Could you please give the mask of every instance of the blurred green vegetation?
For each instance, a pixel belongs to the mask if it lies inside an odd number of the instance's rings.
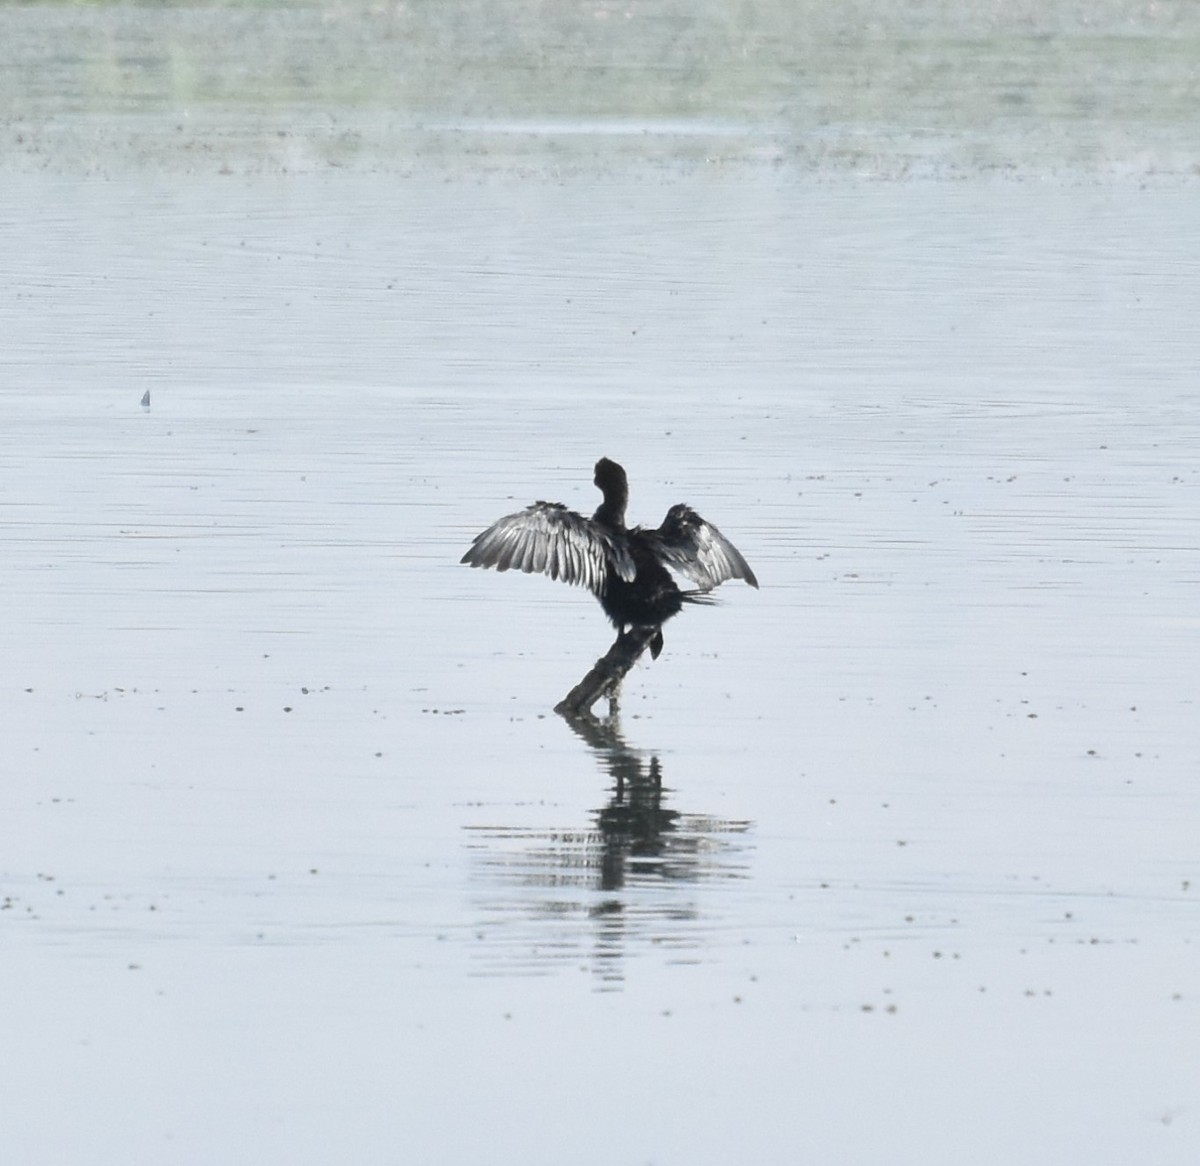
[[[0,4],[0,117],[27,132],[67,115],[219,116],[231,107],[260,118],[384,117],[409,122],[691,119],[756,127],[784,143],[811,149],[894,133],[936,152],[945,139],[985,144],[1028,133],[1061,139],[1072,150],[1111,150],[1118,139],[1134,147],[1146,128],[1190,130],[1200,113],[1200,3],[1099,0],[1089,4],[934,0],[824,0],[411,0],[393,3],[271,3],[264,0],[217,0],[199,4],[58,2]]]

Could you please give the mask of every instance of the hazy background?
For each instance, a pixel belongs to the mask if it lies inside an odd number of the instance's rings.
[[[621,151],[721,160],[753,158],[814,170],[961,175],[1017,170],[1195,174],[1200,11],[1191,3],[1161,0],[1098,0],[1082,3],[849,0],[845,3],[634,0],[627,2],[418,0],[394,4],[224,4],[200,5],[20,4],[0,7],[0,94],[6,161],[31,166],[108,167],[131,163],[176,169],[312,168],[327,165],[401,169],[446,155],[487,167],[499,156],[532,155],[540,165]],[[621,142],[578,141],[598,132]]]

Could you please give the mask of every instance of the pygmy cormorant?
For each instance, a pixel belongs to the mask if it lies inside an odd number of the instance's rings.
[[[628,485],[625,469],[606,457],[596,463],[594,481],[604,498],[590,520],[558,503],[538,501],[520,512],[503,517],[476,537],[461,561],[473,567],[515,568],[527,573],[538,572],[591,590],[620,634],[629,626],[657,628],[650,644],[652,658],[657,658],[663,646],[661,624],[679,612],[684,604],[713,602],[708,592],[726,580],[741,579],[757,589],[757,578],[738,550],[716,528],[683,503],[671,507],[659,528],[625,527]],[[680,590],[667,568],[675,570],[696,584],[696,590]]]

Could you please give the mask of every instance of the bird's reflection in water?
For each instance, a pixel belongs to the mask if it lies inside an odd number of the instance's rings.
[[[629,956],[652,949],[674,963],[701,963],[722,930],[722,898],[715,889],[746,877],[751,823],[670,809],[660,758],[629,746],[614,715],[602,720],[587,714],[567,718],[567,722],[595,753],[610,777],[607,803],[594,812],[591,826],[580,828],[485,826],[471,828],[471,845],[489,890],[480,905],[485,913],[474,935],[487,974],[550,974],[573,966],[596,974],[600,988],[619,988]]]

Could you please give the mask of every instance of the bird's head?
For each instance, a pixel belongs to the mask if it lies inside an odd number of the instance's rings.
[[[627,490],[627,476],[622,466],[606,457],[602,457],[595,465],[594,476],[594,484],[602,491],[606,493],[613,487],[617,487],[623,490]]]
[[[594,516],[595,520],[611,526],[619,527],[623,526],[628,496],[628,486],[626,473],[619,464],[607,458],[602,458],[595,464],[594,484],[601,490],[604,500]]]

